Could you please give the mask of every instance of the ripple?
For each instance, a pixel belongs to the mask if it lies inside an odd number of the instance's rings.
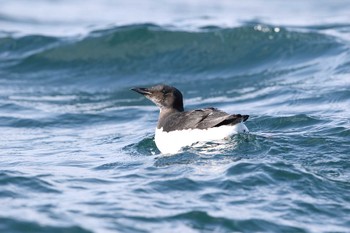
[[[270,130],[275,130],[282,131],[285,133],[299,131],[307,131],[311,129],[316,125],[323,123],[324,123],[328,122],[324,120],[320,120],[314,117],[309,116],[305,114],[299,114],[297,115],[287,116],[273,117],[267,116],[254,119],[254,124],[255,124],[262,128],[267,128]]]
[[[57,233],[63,233],[67,232],[72,233],[91,233],[92,231],[87,230],[80,226],[46,226],[41,224],[41,223],[25,221],[16,219],[0,217],[0,221],[1,223],[0,227],[0,231],[5,232],[21,233],[23,232],[44,233],[48,232]]]
[[[154,137],[153,136],[151,137],[146,137],[137,143],[126,146],[122,149],[132,154],[143,155],[155,155],[160,154],[160,152],[157,148],[154,141]]]
[[[196,191],[200,190],[202,186],[196,182],[190,179],[186,178],[180,178],[178,179],[171,179],[159,181],[154,181],[148,184],[153,188],[153,189],[158,191],[159,192],[163,193],[177,191]]]
[[[12,189],[11,186],[13,186],[17,187],[17,188],[16,192],[10,191],[8,191],[8,194],[14,194],[17,196],[21,196],[24,194],[29,194],[33,192],[36,193],[61,193],[61,191],[60,191],[54,187],[54,185],[49,182],[44,180],[44,179],[37,176],[25,176],[20,173],[14,172],[9,172],[4,171],[0,172],[0,183],[4,188],[8,188]]]
[[[307,231],[299,227],[285,225],[276,223],[262,219],[257,219],[237,220],[231,219],[227,217],[215,217],[207,212],[203,211],[189,211],[184,213],[169,217],[166,219],[173,221],[182,221],[186,222],[193,228],[202,231],[208,232],[219,231],[217,232],[225,231],[223,232],[229,231],[236,232],[234,231],[243,232],[260,232],[264,231],[285,232],[307,232]]]
[[[199,155],[195,153],[183,152],[185,153],[181,153],[173,155],[163,156],[156,158],[156,160],[154,164],[154,166],[159,167],[174,165],[185,164],[189,164],[193,163],[199,159]]]

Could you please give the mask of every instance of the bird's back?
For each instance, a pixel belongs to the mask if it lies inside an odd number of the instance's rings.
[[[231,115],[219,110],[215,108],[205,108],[201,109],[183,112],[175,112],[167,115],[162,118],[162,115],[157,128],[163,128],[163,132],[164,131],[168,132],[176,130],[197,129],[207,129],[215,127],[218,127],[226,125],[234,125],[245,121],[250,117],[247,115],[235,114]]]

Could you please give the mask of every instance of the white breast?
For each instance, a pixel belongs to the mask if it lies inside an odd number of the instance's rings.
[[[242,133],[249,132],[247,128],[244,123],[240,123],[233,126],[225,126],[227,125],[201,130],[203,129],[197,129],[179,130],[167,132],[163,131],[163,129],[156,129],[155,136],[155,141],[156,145],[161,152],[165,154],[169,153],[171,154],[179,152],[182,148],[186,146],[190,146],[198,142],[207,142],[211,141],[227,139],[231,136],[238,133]]]

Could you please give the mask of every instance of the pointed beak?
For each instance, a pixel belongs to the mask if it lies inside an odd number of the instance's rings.
[[[131,90],[141,94],[144,95],[150,95],[151,93],[149,89],[145,88],[132,88]]]

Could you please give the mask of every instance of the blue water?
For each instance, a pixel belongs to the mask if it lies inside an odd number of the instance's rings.
[[[350,1],[265,1],[253,0],[245,3],[225,1],[141,1],[48,1],[0,0],[0,232],[230,232],[350,232]],[[209,143],[198,148],[188,148],[176,155],[164,156],[158,151],[153,140],[159,109],[143,97],[129,90],[134,87],[163,83],[175,86],[183,92],[186,108],[216,107],[231,113],[250,114],[247,126],[252,132],[248,135],[237,135],[224,147]]]

